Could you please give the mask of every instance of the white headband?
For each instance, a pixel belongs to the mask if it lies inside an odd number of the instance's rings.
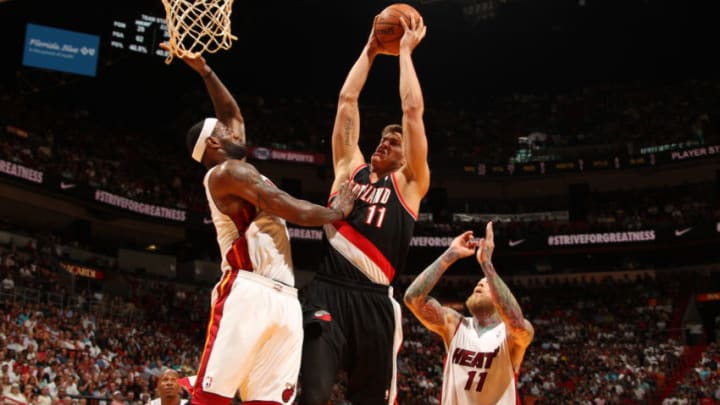
[[[211,136],[214,129],[218,120],[215,118],[206,118],[203,125],[199,136],[193,149],[192,158],[198,162],[202,162],[202,158],[206,149],[206,139]]]

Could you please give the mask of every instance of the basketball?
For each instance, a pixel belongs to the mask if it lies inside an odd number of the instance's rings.
[[[418,11],[410,5],[403,3],[396,3],[385,8],[377,17],[374,23],[373,32],[378,42],[383,53],[394,55],[399,55],[399,44],[404,32],[400,19],[404,17],[409,26],[412,16],[419,20],[420,16]]]

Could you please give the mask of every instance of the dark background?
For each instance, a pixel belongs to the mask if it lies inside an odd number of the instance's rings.
[[[463,16],[463,11],[482,3],[464,0],[442,0],[426,2],[409,2],[421,12],[428,27],[428,36],[415,52],[415,60],[428,106],[455,103],[482,105],[490,96],[518,91],[543,92],[613,81],[637,80],[652,81],[712,78],[718,74],[717,41],[720,35],[713,1],[585,0],[585,7],[576,0],[532,0],[482,1],[495,6],[494,17],[484,20]],[[122,123],[155,121],[160,124],[178,110],[182,91],[199,83],[177,59],[168,67],[160,56],[135,54],[109,47],[113,19],[140,17],[142,13],[165,16],[160,0],[146,1],[132,0],[111,2],[79,0],[60,1],[10,0],[0,4],[0,36],[2,43],[1,84],[24,91],[35,86],[37,97],[87,97],[95,113],[108,118],[122,116]],[[391,1],[321,1],[237,0],[233,6],[232,31],[238,38],[231,49],[207,57],[233,91],[251,94],[310,97],[333,102],[345,76],[367,38],[373,16]],[[21,67],[22,47],[27,22],[101,35],[101,50],[96,79],[65,74],[61,84],[42,76],[42,70]],[[395,91],[387,92],[386,86],[397,86],[397,58],[385,56],[378,58],[361,100],[366,103],[398,105]]]

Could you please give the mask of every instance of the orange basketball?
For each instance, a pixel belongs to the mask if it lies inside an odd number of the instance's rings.
[[[373,32],[384,54],[399,55],[399,44],[404,32],[403,28],[399,19],[404,17],[406,22],[409,26],[412,16],[419,20],[420,16],[418,11],[410,5],[403,3],[396,3],[385,8],[377,17],[374,23]]]

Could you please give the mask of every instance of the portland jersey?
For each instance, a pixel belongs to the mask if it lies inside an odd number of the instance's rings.
[[[493,404],[508,405],[517,405],[518,401],[515,376],[511,361],[505,324],[501,323],[479,335],[476,322],[473,317],[465,317],[460,323],[448,347],[444,367],[441,405],[489,405]]]
[[[355,170],[351,177],[352,187],[361,190],[350,215],[344,220],[325,225],[324,232],[325,255],[319,274],[359,282],[371,282],[376,284],[389,285],[397,274],[401,272],[405,263],[417,216],[407,205],[400,194],[395,174],[385,176],[374,183],[370,183],[370,168],[365,164]]]
[[[285,219],[259,210],[249,203],[245,204],[241,212],[233,217],[228,216],[219,211],[215,203],[208,186],[208,179],[214,169],[213,167],[206,174],[203,182],[214,226],[216,230],[218,243],[222,257],[221,270],[239,269],[246,270],[283,283],[290,286],[294,286],[294,277],[289,236]],[[266,177],[261,176],[269,184],[273,184]]]

